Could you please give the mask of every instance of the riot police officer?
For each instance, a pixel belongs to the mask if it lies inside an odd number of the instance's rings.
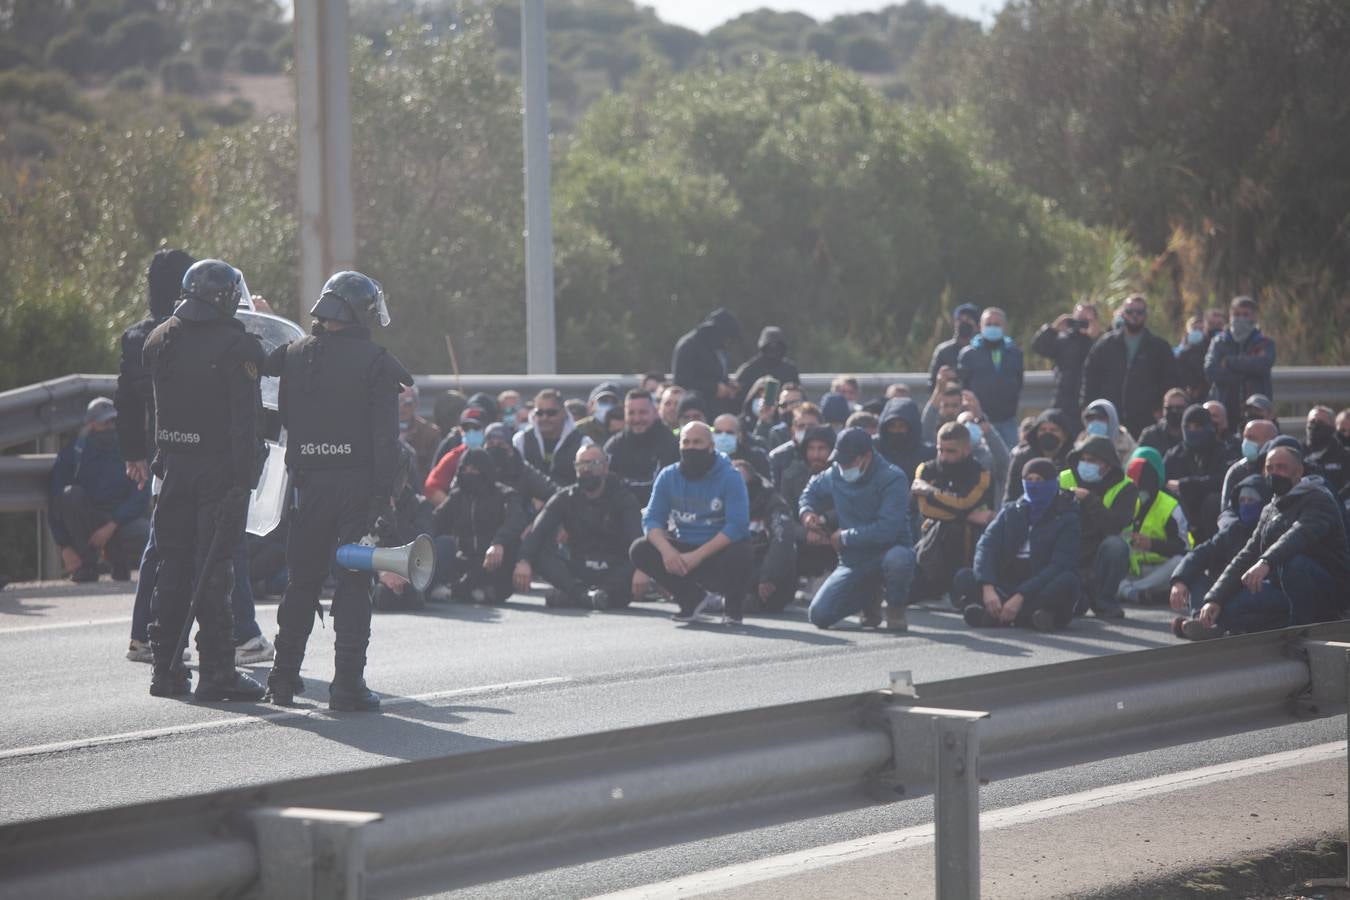
[[[275,349],[268,357],[265,372],[280,376],[279,412],[287,433],[286,463],[294,486],[287,546],[289,579],[279,610],[275,661],[267,682],[269,699],[287,705],[304,689],[299,673],[316,612],[322,614],[318,596],[339,544],[357,542],[367,534],[389,532],[393,514],[391,499],[399,461],[398,394],[413,378],[392,354],[371,341],[371,327],[388,325],[389,316],[381,286],[359,272],[345,271],[331,276],[310,313],[316,319],[312,335]],[[380,699],[367,688],[363,676],[370,633],[372,574],[340,571],[332,605],[335,636],[335,675],[329,690],[330,710],[376,710]]]
[[[236,670],[231,611],[228,600],[233,587],[232,554],[243,537],[250,492],[257,482],[261,461],[258,419],[261,407],[258,377],[265,356],[257,338],[248,334],[234,315],[244,292],[242,274],[225,262],[209,258],[192,264],[182,279],[182,303],[144,340],[143,361],[152,378],[155,398],[155,473],[164,479],[153,519],[160,562],[153,598],[154,619],[148,628],[154,667],[149,693],[158,697],[187,694],[191,677],[177,660],[180,634],[187,623],[199,555],[202,559],[197,601],[199,680],[194,695],[200,700],[259,700],[264,693],[261,685]]]

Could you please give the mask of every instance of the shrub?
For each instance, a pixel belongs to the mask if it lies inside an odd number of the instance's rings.
[[[203,87],[200,69],[195,61],[187,57],[178,57],[165,61],[160,68],[160,76],[165,91],[169,93],[192,94],[200,93]]]
[[[241,71],[253,74],[271,73],[277,70],[275,58],[268,48],[261,44],[253,41],[246,41],[236,46],[231,56],[236,67]]]

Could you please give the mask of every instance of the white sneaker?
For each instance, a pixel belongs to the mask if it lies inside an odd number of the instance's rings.
[[[235,648],[235,666],[242,666],[272,660],[275,654],[274,647],[263,635],[259,635]]]
[[[430,602],[447,604],[452,602],[452,593],[449,585],[443,584],[431,588],[427,595],[427,600]]]
[[[153,654],[149,643],[131,639],[126,656],[128,660],[135,662],[153,663]],[[184,662],[191,662],[191,650],[185,647],[182,657]]]
[[[725,608],[725,600],[721,595],[709,592],[707,592],[703,599],[693,611],[692,616],[697,618],[704,614],[711,615],[723,612]]]

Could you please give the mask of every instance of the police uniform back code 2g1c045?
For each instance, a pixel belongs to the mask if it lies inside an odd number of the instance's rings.
[[[282,375],[278,409],[288,432],[286,460],[289,469],[366,468],[376,462],[372,425],[377,395],[396,395],[402,382],[412,382],[400,363],[383,348],[367,339],[364,329],[313,334],[275,350],[267,360],[266,372]]]

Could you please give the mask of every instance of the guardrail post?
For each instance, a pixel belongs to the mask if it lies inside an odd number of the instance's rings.
[[[989,717],[989,712],[921,707],[892,706],[888,709],[897,759],[897,769],[919,778],[931,772],[935,802],[935,880],[937,900],[978,900],[980,889],[979,813],[979,722]],[[902,760],[902,748],[915,742],[923,734],[933,742],[932,770],[915,760]]]
[[[380,813],[293,807],[282,808],[268,807],[249,813],[254,827],[260,863],[260,890],[258,896],[263,900],[360,900],[365,897],[364,827],[384,819]]]

